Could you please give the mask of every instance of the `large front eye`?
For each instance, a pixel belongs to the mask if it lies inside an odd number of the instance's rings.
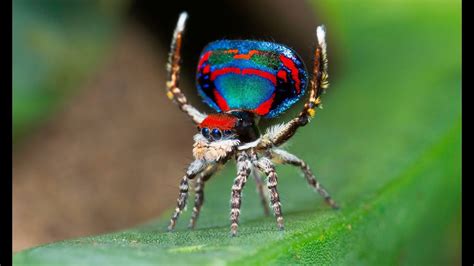
[[[222,136],[222,134],[220,130],[216,128],[214,128],[213,130],[212,128],[211,135],[214,140],[220,140]]]
[[[210,132],[209,128],[203,128],[201,129],[201,133],[205,138],[209,139],[210,133]]]

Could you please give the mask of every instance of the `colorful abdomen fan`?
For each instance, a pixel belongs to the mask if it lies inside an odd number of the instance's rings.
[[[305,94],[308,80],[307,73],[303,62],[295,52],[286,46],[269,42],[242,40],[221,40],[208,44],[201,54],[198,66],[196,79],[199,93],[207,104],[218,112],[224,112],[237,109],[249,111],[267,118],[273,118],[285,111]]]

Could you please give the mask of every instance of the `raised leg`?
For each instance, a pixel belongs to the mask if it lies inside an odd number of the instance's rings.
[[[230,215],[231,227],[231,235],[234,236],[237,234],[240,213],[241,201],[241,193],[244,186],[251,171],[251,163],[248,156],[245,152],[240,152],[237,156],[237,176],[234,181],[232,188],[231,199],[231,211]]]
[[[277,188],[277,175],[273,163],[267,157],[261,157],[256,164],[257,167],[267,175],[267,186],[269,190],[271,203],[276,219],[277,224],[280,230],[284,229],[284,223],[281,209],[281,205],[279,196]]]
[[[173,230],[176,224],[176,222],[180,214],[183,210],[185,208],[188,195],[189,185],[189,180],[192,179],[202,171],[205,169],[206,165],[204,161],[200,160],[194,160],[189,166],[185,174],[180,183],[180,190],[177,201],[177,206],[171,218],[170,223],[167,230]]]
[[[190,229],[194,229],[201,210],[201,208],[204,202],[204,190],[205,182],[210,179],[210,178],[213,174],[217,172],[218,167],[216,166],[208,166],[208,168],[204,171],[196,178],[195,191],[195,198],[193,212],[188,226]]]
[[[188,16],[186,12],[181,13],[174,32],[170,50],[167,68],[168,72],[167,91],[167,95],[170,99],[175,101],[178,105],[180,109],[188,114],[193,120],[197,124],[201,123],[207,115],[201,113],[195,108],[188,103],[187,99],[180,89],[179,86],[180,73],[181,53],[182,42],[185,26],[186,21]]]
[[[265,193],[264,188],[264,184],[261,176],[257,170],[253,168],[252,175],[256,183],[257,192],[259,195],[262,206],[263,207],[265,216],[269,216],[270,215],[269,204],[268,206],[267,196]]]
[[[267,149],[273,146],[279,146],[284,143],[294,135],[299,127],[305,126],[316,113],[315,109],[321,104],[320,96],[327,87],[329,86],[327,68],[328,70],[327,51],[327,47],[325,39],[326,32],[324,26],[319,26],[316,31],[318,43],[314,53],[313,71],[309,91],[309,97],[302,110],[296,117],[287,123],[272,128],[263,136],[261,141],[257,148],[263,150]]]
[[[282,163],[289,164],[300,167],[309,185],[317,191],[325,200],[328,205],[337,210],[340,207],[336,203],[331,197],[329,193],[325,190],[321,183],[317,180],[315,176],[312,172],[309,167],[305,162],[294,155],[288,152],[281,149],[272,149],[272,155],[277,157]]]

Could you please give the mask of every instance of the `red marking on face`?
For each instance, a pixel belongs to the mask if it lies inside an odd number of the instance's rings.
[[[209,51],[205,53],[201,58],[198,64],[198,70],[200,70],[202,66],[203,63],[208,60],[210,55],[211,55],[212,51]]]
[[[211,129],[213,128],[217,128],[221,130],[230,130],[234,128],[236,124],[237,120],[237,118],[231,115],[225,114],[209,114],[199,125],[200,128],[207,128]]]
[[[227,110],[231,110],[230,109],[226,101],[215,88],[213,91],[213,92],[217,103],[220,109],[224,112],[229,111]]]
[[[262,116],[267,114],[269,111],[272,105],[275,95],[275,93],[273,93],[271,97],[267,100],[261,104],[255,109],[252,111],[255,112],[257,114]]]
[[[294,62],[289,58],[283,55],[280,55],[280,59],[284,65],[285,67],[289,68],[291,72],[292,78],[295,82],[295,86],[298,94],[299,93],[300,93],[301,88],[300,87],[300,80],[298,74],[299,72]]]
[[[215,80],[217,77],[230,73],[245,75],[257,75],[264,78],[270,80],[275,86],[276,84],[276,77],[272,74],[268,72],[256,69],[248,68],[246,68],[242,70],[238,68],[234,67],[225,67],[227,68],[223,68],[213,71],[211,74],[211,80]]]

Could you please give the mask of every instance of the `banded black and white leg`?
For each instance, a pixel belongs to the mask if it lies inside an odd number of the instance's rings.
[[[285,164],[290,164],[299,167],[303,173],[309,185],[323,197],[328,205],[337,210],[339,207],[336,202],[335,202],[327,191],[322,185],[316,178],[312,172],[309,166],[302,160],[296,156],[284,150],[280,149],[273,149],[271,152],[273,157],[278,161]]]
[[[206,182],[217,172],[220,167],[220,165],[211,165],[206,168],[196,179],[195,188],[195,198],[193,210],[192,214],[188,228],[193,229],[194,229],[201,210],[202,206],[204,202],[204,192],[205,182]]]
[[[256,185],[257,192],[260,198],[261,204],[263,208],[265,217],[270,215],[269,205],[267,199],[268,195],[266,194],[266,190],[264,190],[264,182],[261,176],[259,171],[254,164],[258,161],[257,152],[256,154],[255,150],[251,149],[252,150],[249,150],[250,159],[252,163],[253,167],[252,168],[252,175],[255,181]]]
[[[231,208],[230,217],[231,225],[230,227],[232,236],[236,236],[239,222],[242,193],[242,190],[246,183],[248,177],[251,171],[251,162],[248,155],[245,151],[242,151],[237,154],[237,176],[234,181],[232,188],[231,197]]]
[[[177,206],[170,220],[170,223],[167,230],[173,230],[176,225],[177,220],[179,216],[186,206],[187,199],[189,190],[189,180],[193,179],[197,175],[207,168],[207,164],[202,160],[196,160],[191,163],[187,169],[186,173],[181,180],[179,188],[179,193],[177,201]]]
[[[186,21],[188,17],[187,12],[181,13],[176,26],[171,44],[167,67],[168,75],[168,79],[166,84],[167,90],[167,94],[168,98],[172,100],[178,104],[179,108],[190,116],[193,121],[197,124],[201,123],[205,119],[206,115],[198,111],[196,108],[189,104],[187,99],[179,87],[180,75],[181,54],[181,50]]]
[[[267,194],[265,193],[264,186],[264,181],[261,176],[258,170],[257,169],[253,169],[252,171],[252,175],[255,181],[256,185],[257,192],[260,198],[260,201],[264,211],[264,215],[267,216],[271,215],[270,214],[269,203],[268,205]]]
[[[270,195],[271,206],[272,206],[276,219],[277,225],[280,230],[284,229],[284,222],[282,213],[280,200],[278,191],[277,189],[278,179],[274,164],[266,157],[261,157],[257,162],[253,162],[256,167],[267,175],[267,185]]]

